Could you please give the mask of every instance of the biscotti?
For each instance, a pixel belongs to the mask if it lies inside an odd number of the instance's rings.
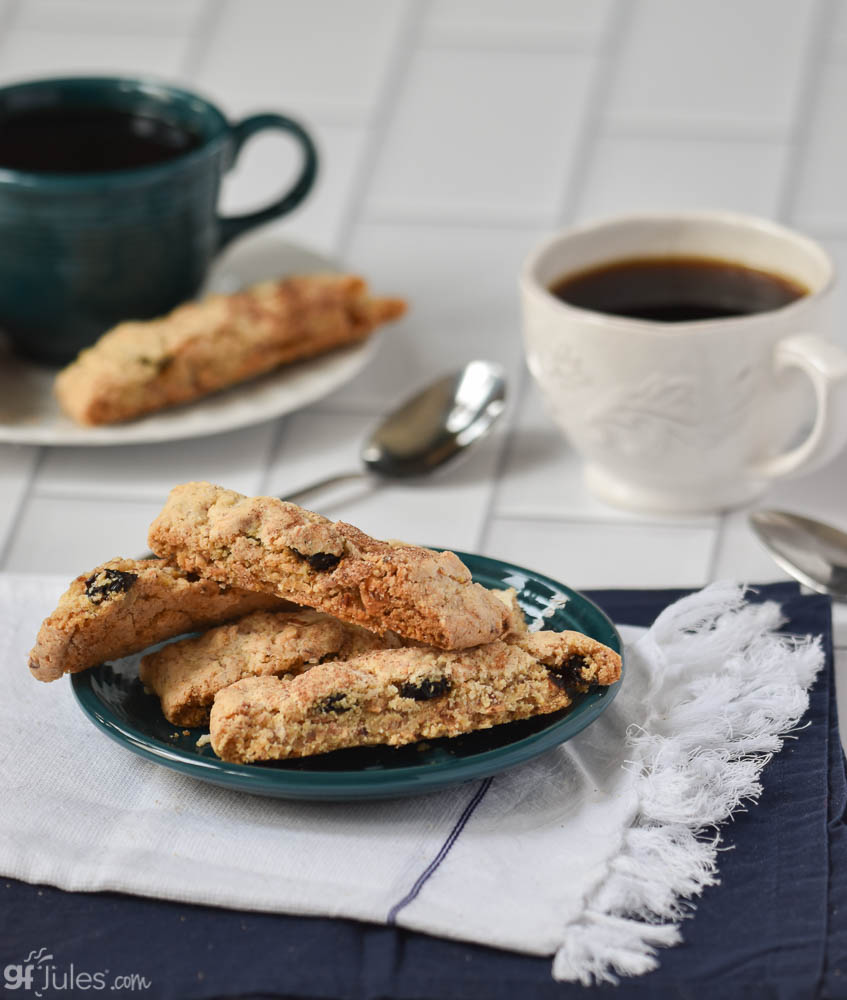
[[[617,682],[621,673],[621,657],[608,647],[585,634],[574,631],[539,631],[516,636],[512,641],[539,662],[545,666],[554,682],[573,692],[583,693],[594,686],[607,686]]]
[[[60,599],[57,608],[42,624],[29,660],[30,670],[39,681],[54,681],[66,673],[71,673],[142,650],[153,644],[183,633],[221,623],[259,609],[291,609],[292,605],[268,594],[247,592],[188,574],[155,559],[139,560],[115,558],[76,578]]]
[[[502,589],[490,589],[490,593],[503,603],[507,610],[506,629],[504,639],[511,641],[527,633],[528,629],[524,613],[517,599],[517,592],[513,587]]]
[[[354,527],[271,497],[251,498],[202,482],[176,486],[149,531],[148,544],[155,553],[186,570],[232,586],[271,593],[325,612],[379,634],[390,632],[444,649],[466,648],[498,639],[505,635],[513,616],[507,604],[471,579],[471,574],[453,552],[438,553],[415,546],[392,545],[372,538]]]
[[[371,297],[364,279],[344,274],[316,274],[266,282],[232,295],[213,295],[201,301],[184,304],[162,318],[144,322],[123,322],[109,331],[56,376],[55,391],[64,412],[80,424],[95,425],[123,421],[163,408],[190,401],[286,364],[363,340],[380,324],[398,317],[406,310],[401,299]]]
[[[211,742],[216,755],[227,761],[245,763],[303,757],[356,746],[407,744],[421,740],[453,736],[569,707],[574,693],[587,690],[594,684],[611,684],[620,677],[621,662],[617,653],[579,633],[529,634],[516,644],[498,641],[469,650],[449,652],[415,647],[371,652],[344,662],[323,664],[295,677],[255,677],[239,681],[217,693],[210,717]]]
[[[400,645],[395,636],[379,637],[360,627],[343,623],[333,617],[307,609],[289,612],[256,611],[230,624],[214,628],[197,637],[175,641],[141,659],[139,674],[142,683],[159,697],[163,714],[174,725],[199,726],[208,722],[210,709],[215,696],[224,687],[248,676],[275,676],[299,673],[320,662],[343,660],[373,650]]]

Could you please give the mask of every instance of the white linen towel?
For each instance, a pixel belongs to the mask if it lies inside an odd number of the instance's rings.
[[[601,718],[567,744],[495,777],[427,796],[393,801],[319,804],[264,799],[203,784],[135,756],[98,732],[78,710],[67,678],[46,686],[31,679],[26,658],[40,622],[53,608],[67,581],[29,576],[0,576],[0,668],[5,696],[0,702],[0,873],[76,891],[110,890],[233,908],[356,918],[539,955],[552,955],[555,978],[586,982],[643,973],[657,966],[657,949],[680,941],[681,901],[717,881],[715,826],[760,792],[758,774],[808,707],[807,691],[824,659],[817,641],[774,635],[782,619],[778,606],[746,604],[741,586],[715,584],[667,608],[649,631],[627,629],[626,680],[616,700]]]

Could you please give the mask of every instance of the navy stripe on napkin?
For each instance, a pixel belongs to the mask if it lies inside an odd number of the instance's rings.
[[[684,944],[662,952],[660,969],[646,976],[588,990],[574,984],[557,984],[550,978],[551,960],[433,938],[396,927],[366,925],[351,921],[231,911],[107,893],[81,894],[0,878],[0,969],[20,961],[31,949],[45,946],[82,971],[103,968],[142,974],[153,982],[151,989],[131,994],[149,1000],[206,1000],[218,997],[294,997],[348,1000],[514,1000],[571,1000],[607,996],[622,1000],[734,1000],[801,1000],[847,998],[847,785],[833,698],[830,609],[826,598],[802,596],[795,584],[766,585],[752,598],[782,601],[789,619],[786,631],[822,635],[828,651],[826,668],[812,690],[808,724],[764,770],[762,799],[723,828],[727,849],[719,857],[721,885],[706,890],[683,929]],[[645,626],[683,591],[603,591],[590,595],[619,623]],[[98,996],[90,991],[54,993],[61,998]],[[26,1000],[26,990],[8,994]]]
[[[414,883],[410,891],[389,909],[386,920],[387,925],[395,926],[398,913],[415,900],[426,883],[437,870],[464,829],[473,813],[484,797],[493,780],[489,777],[483,780],[472,796],[459,818],[431,862],[426,867]]]

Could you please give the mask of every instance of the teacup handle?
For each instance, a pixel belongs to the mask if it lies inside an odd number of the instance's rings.
[[[263,113],[248,117],[232,126],[233,145],[231,167],[235,163],[246,140],[257,132],[267,129],[277,129],[293,135],[302,148],[303,161],[299,177],[287,192],[269,206],[247,214],[227,217],[218,216],[220,248],[249,229],[283,215],[295,208],[305,197],[313,186],[317,174],[318,158],[314,143],[304,128],[297,121],[275,113]]]
[[[804,441],[790,450],[754,465],[753,474],[762,478],[774,478],[788,475],[802,470],[807,471],[824,464],[836,455],[844,445],[847,434],[847,353],[832,342],[814,334],[798,334],[784,339],[776,345],[774,364],[777,371],[796,366],[811,379],[815,394],[817,410],[813,427]]]

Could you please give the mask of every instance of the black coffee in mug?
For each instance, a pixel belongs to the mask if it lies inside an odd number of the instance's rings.
[[[17,170],[56,173],[97,173],[144,167],[168,161],[200,147],[204,136],[180,123],[147,113],[136,113],[106,106],[43,107],[0,115],[0,167]]]
[[[634,319],[673,323],[741,316],[775,310],[808,294],[808,289],[792,279],[722,259],[685,256],[667,256],[618,260],[562,277],[550,285],[551,293],[566,303],[587,310]]]
[[[316,178],[317,154],[310,136],[298,122],[277,113],[259,113],[230,123],[221,110],[197,94],[159,82],[118,77],[67,77],[0,86],[0,336],[7,335],[17,353],[50,364],[65,364],[119,321],[160,316],[197,294],[215,255],[233,239],[264,223],[287,214],[306,197]],[[270,128],[296,139],[303,153],[299,177],[270,204],[243,215],[219,215],[217,205],[221,181],[250,137]]]

